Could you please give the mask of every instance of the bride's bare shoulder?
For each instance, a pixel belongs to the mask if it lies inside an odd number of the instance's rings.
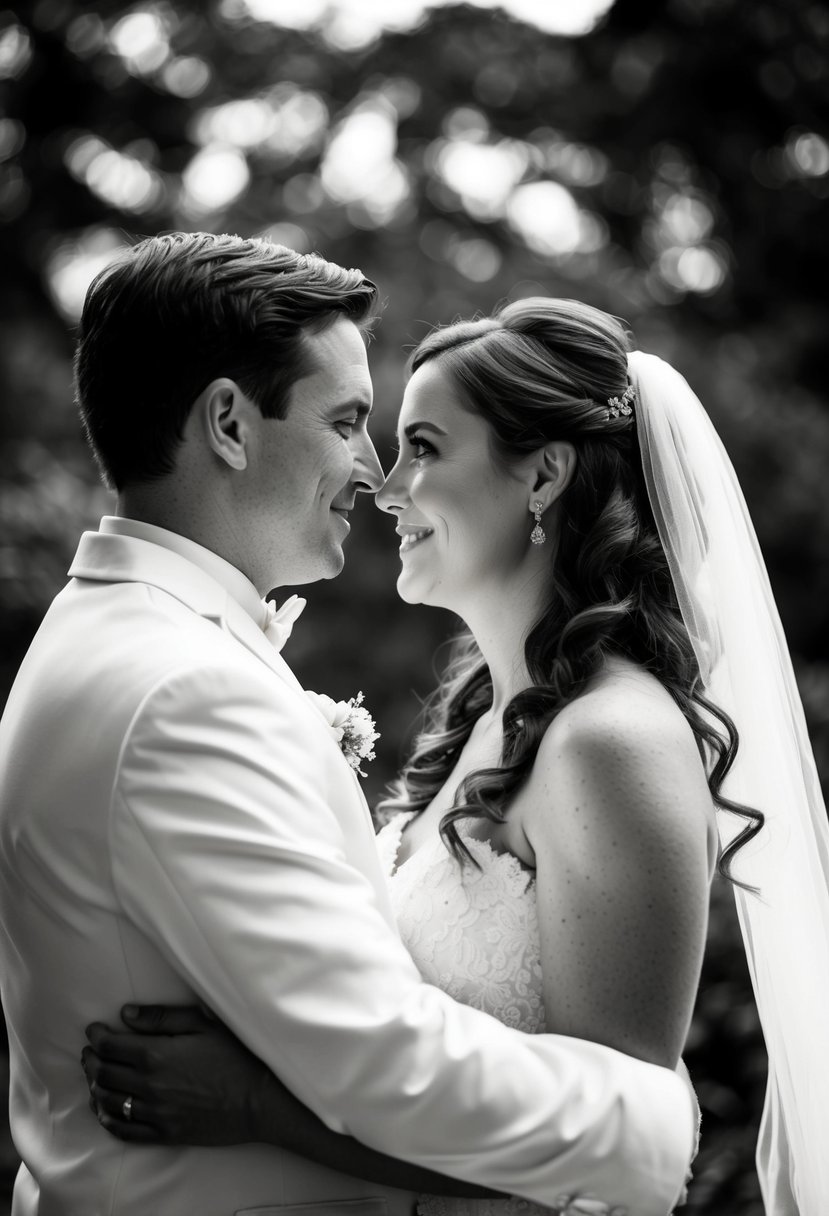
[[[665,744],[683,749],[690,748],[691,754],[700,760],[694,734],[684,714],[668,691],[655,676],[631,662],[624,660],[610,660],[605,668],[582,693],[566,706],[551,723],[542,743],[543,751],[595,746],[601,751],[622,748],[636,752],[643,748],[652,757],[654,750]]]
[[[531,779],[534,796],[526,801],[535,817],[558,818],[557,811],[569,822],[573,805],[601,821],[608,815],[642,822],[659,821],[660,831],[670,831],[672,823],[681,833],[713,823],[711,795],[694,733],[677,703],[654,676],[623,659],[610,664],[581,695],[568,704],[552,722],[540,744]]]

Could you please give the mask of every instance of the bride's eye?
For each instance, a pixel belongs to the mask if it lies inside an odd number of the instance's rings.
[[[414,459],[419,460],[426,456],[433,455],[436,453],[436,448],[427,440],[417,433],[413,433],[408,436],[408,441],[413,452]]]

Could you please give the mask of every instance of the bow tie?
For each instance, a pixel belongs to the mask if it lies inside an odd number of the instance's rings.
[[[306,606],[306,600],[294,594],[277,610],[271,601],[263,601],[263,606],[266,614],[263,629],[265,635],[277,651],[281,651],[290,636],[294,624]]]

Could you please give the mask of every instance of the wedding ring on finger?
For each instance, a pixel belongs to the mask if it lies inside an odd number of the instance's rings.
[[[122,1105],[122,1114],[125,1121],[131,1121],[132,1117],[133,1098],[130,1094],[124,1101]]]

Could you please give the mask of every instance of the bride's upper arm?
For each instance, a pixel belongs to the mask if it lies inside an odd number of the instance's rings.
[[[707,924],[709,873],[708,847],[712,807],[703,769],[691,730],[678,710],[634,689],[622,695],[590,696],[568,707],[551,726],[542,742],[528,787],[523,791],[523,827],[534,852],[547,1026],[549,1030],[595,1040],[671,1068],[675,1066],[687,1033],[699,976]]]

